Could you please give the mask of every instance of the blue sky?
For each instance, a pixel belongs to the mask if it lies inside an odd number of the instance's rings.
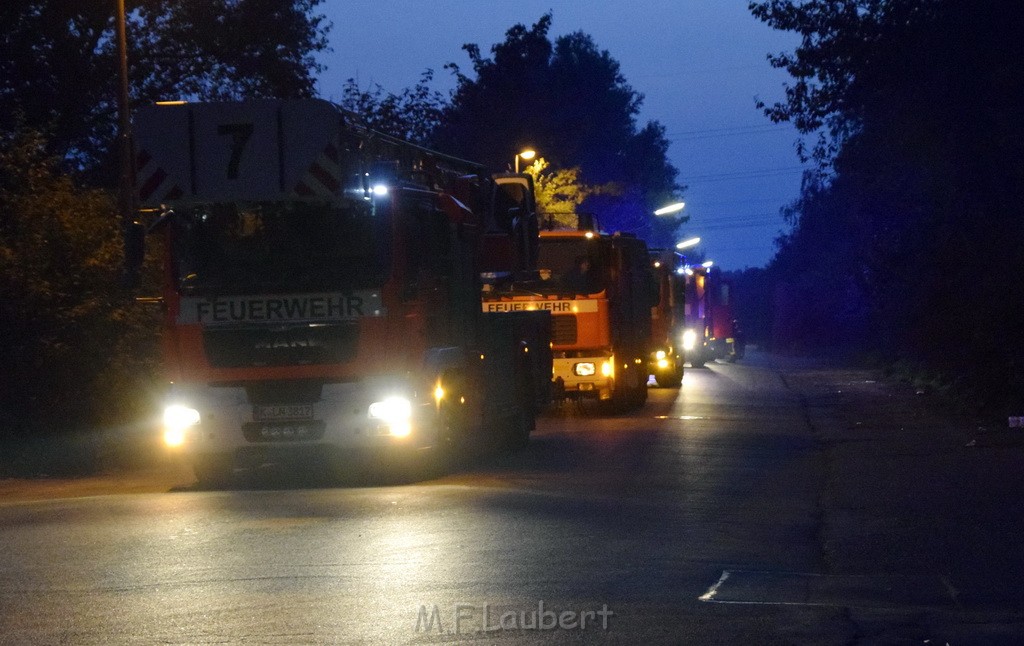
[[[767,65],[766,53],[792,50],[798,43],[796,35],[774,31],[748,14],[747,0],[637,0],[631,4],[598,0],[566,2],[531,0],[498,3],[491,0],[378,0],[358,3],[327,0],[320,8],[334,25],[329,40],[333,51],[320,59],[326,67],[318,89],[325,98],[339,98],[344,79],[356,78],[364,88],[376,82],[393,93],[415,84],[427,67],[435,70],[435,87],[445,92],[454,85],[442,66],[453,61],[468,69],[470,65],[461,45],[475,42],[486,55],[516,22],[532,25],[549,9],[553,14],[551,37],[583,30],[616,59],[627,82],[645,97],[640,121],[656,120],[665,125],[670,142],[669,159],[680,171],[690,220],[680,231],[681,237],[702,236],[702,252],[725,269],[764,266],[774,253],[773,239],[787,228],[778,210],[798,196],[801,166],[793,148],[798,134],[788,125],[772,125],[755,107],[755,96],[770,103],[783,99],[786,74]]]

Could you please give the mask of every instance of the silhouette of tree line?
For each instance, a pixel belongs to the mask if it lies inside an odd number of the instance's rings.
[[[1024,171],[1024,5],[993,0],[840,0],[798,2],[776,0],[750,3],[752,14],[777,29],[796,32],[802,39],[795,51],[770,57],[771,63],[792,75],[783,102],[760,106],[773,121],[791,121],[807,137],[798,152],[817,169],[805,177],[801,197],[785,211],[793,230],[778,240],[778,252],[768,269],[775,295],[773,318],[778,346],[858,348],[935,374],[964,400],[997,414],[1024,410],[1024,231],[1020,218]]]

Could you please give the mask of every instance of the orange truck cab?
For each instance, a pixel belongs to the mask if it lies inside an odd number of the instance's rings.
[[[646,401],[651,327],[651,306],[657,299],[646,246],[642,240],[626,234],[609,235],[587,230],[551,230],[540,232],[536,275],[530,279],[495,284],[484,296],[483,309],[488,312],[549,311],[552,317],[553,385],[556,399],[596,399],[618,409],[639,407]]]

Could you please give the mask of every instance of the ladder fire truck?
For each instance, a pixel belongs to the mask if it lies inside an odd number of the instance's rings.
[[[546,397],[550,370],[550,315],[546,312],[517,312],[487,317],[481,313],[480,271],[525,268],[536,255],[536,215],[499,197],[510,190],[478,166],[369,130],[353,115],[326,101],[309,99],[149,106],[136,113],[138,204],[159,216],[146,228],[165,245],[162,343],[170,388],[163,416],[165,443],[186,455],[200,481],[221,481],[239,467],[324,460],[336,468],[373,459],[417,454],[420,449],[478,443],[522,446]],[[126,257],[138,262],[144,241],[138,224],[127,235]]]

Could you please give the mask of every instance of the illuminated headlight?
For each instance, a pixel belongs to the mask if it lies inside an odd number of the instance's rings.
[[[375,184],[372,189],[373,195],[377,197],[384,197],[388,195],[389,190],[387,185],[381,184]]]
[[[658,350],[655,355],[655,358],[660,361],[665,359],[667,355],[665,351],[663,350]]]
[[[657,360],[657,365],[659,369],[665,369],[668,367],[669,363],[667,359],[662,358]]]
[[[594,363],[588,362],[578,363],[573,366],[573,371],[575,375],[583,377],[592,376],[596,373],[596,367]]]
[[[412,404],[407,398],[395,396],[370,404],[369,409],[369,417],[381,421],[388,426],[391,435],[399,437],[408,436],[411,432]]]
[[[164,441],[167,446],[174,447],[180,446],[185,442],[187,429],[200,423],[200,415],[197,410],[183,405],[172,405],[165,408],[163,416]]]
[[[692,329],[686,329],[683,334],[682,339],[682,344],[685,351],[693,350],[696,344],[697,336],[696,332]]]
[[[614,377],[614,365],[613,360],[614,359],[603,362],[601,368],[602,375],[605,377]]]

